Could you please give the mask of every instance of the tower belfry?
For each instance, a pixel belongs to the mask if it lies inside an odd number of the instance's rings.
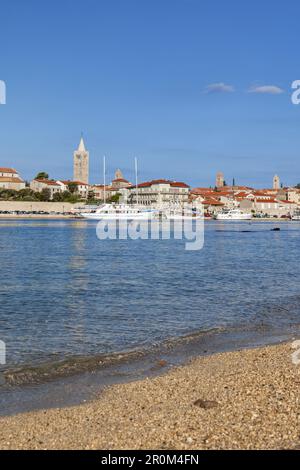
[[[82,136],[77,150],[74,152],[73,167],[73,181],[78,181],[83,183],[88,184],[89,180],[89,153],[86,149],[84,141],[83,136]]]

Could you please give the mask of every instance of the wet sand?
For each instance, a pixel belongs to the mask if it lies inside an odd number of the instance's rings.
[[[194,359],[187,365],[175,368],[158,377],[109,387],[92,402],[69,408],[44,410],[0,418],[0,449],[294,449],[300,447],[300,366],[293,365],[291,343],[213,355]]]

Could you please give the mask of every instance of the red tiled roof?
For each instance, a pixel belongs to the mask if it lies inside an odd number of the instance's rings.
[[[222,203],[219,201],[213,198],[208,198],[204,200],[202,204],[204,205],[219,206],[224,206],[224,203]]]
[[[182,182],[178,182],[167,180],[161,179],[157,179],[159,180],[154,180],[147,182],[141,183],[137,186],[140,188],[147,187],[158,184],[168,184],[172,187],[178,187],[185,188],[189,188],[189,186]]]
[[[264,199],[266,198],[255,198],[255,201],[261,203],[278,203],[278,201],[276,199],[272,198]]]
[[[117,178],[119,179],[115,179],[111,182],[115,183],[120,182],[129,183],[129,181],[125,179],[121,178]]]
[[[190,187],[186,184],[182,182],[173,182],[169,185],[171,185],[171,187],[189,188]]]
[[[48,180],[44,179],[37,179],[33,180],[39,183],[41,183],[51,186],[59,186],[57,182],[55,181]]]
[[[223,197],[221,196],[227,197],[231,197],[229,196],[233,197],[235,195],[231,192],[218,192],[217,194],[216,192],[216,197]]]
[[[270,197],[270,193],[264,191],[258,190],[254,191],[253,190],[253,195],[256,196],[261,196]]]
[[[252,192],[244,191],[240,191],[234,194],[235,197],[245,197],[245,195],[253,194]]]
[[[87,183],[82,182],[78,181],[72,181],[68,183],[74,183],[78,185],[85,186],[89,186],[89,184]]]
[[[77,181],[73,181],[67,180],[69,181],[58,181],[61,182],[66,185],[68,185],[72,183],[74,183],[78,185],[90,186],[89,185],[89,184],[83,182]]]

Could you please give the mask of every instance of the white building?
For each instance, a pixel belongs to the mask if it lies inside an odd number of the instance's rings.
[[[36,192],[41,192],[45,189],[48,189],[50,192],[50,200],[52,200],[55,193],[63,192],[63,189],[60,183],[56,181],[54,181],[43,179],[35,179],[31,181],[30,185],[30,189],[31,189]]]
[[[72,184],[77,185],[77,187],[75,193],[76,194],[80,196],[81,198],[86,199],[88,196],[90,188],[91,188],[90,185],[83,182],[77,181],[59,181],[61,180],[57,181],[57,184],[61,186],[62,190],[62,192],[67,191],[69,191],[69,185]]]
[[[145,206],[162,206],[170,204],[183,205],[189,202],[189,195],[190,187],[186,184],[182,182],[177,182],[161,179],[159,180],[152,180],[152,181],[139,184],[138,188],[134,187],[129,188],[128,191],[129,196],[128,198],[129,202]]]
[[[282,201],[275,199],[271,197],[269,199],[265,198],[259,198],[257,197],[253,199],[245,199],[240,202],[240,206],[241,210],[247,212],[251,211],[256,214],[261,216],[278,217],[287,217],[292,216],[295,211],[298,207],[296,203],[288,201]]]
[[[21,178],[16,170],[11,168],[6,168],[0,167],[0,188],[5,189],[10,189],[19,191],[20,190],[25,189],[26,186],[24,180]]]

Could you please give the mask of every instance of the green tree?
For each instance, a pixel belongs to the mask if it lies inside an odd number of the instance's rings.
[[[75,203],[80,201],[80,196],[77,194],[73,194],[69,191],[63,191],[65,192],[59,194],[61,194],[61,202],[64,202]]]
[[[68,189],[71,194],[73,194],[77,192],[78,190],[78,186],[76,182],[71,182],[69,183],[68,184]]]
[[[44,179],[48,180],[49,178],[49,176],[47,172],[40,172],[36,175],[35,179]]]
[[[46,202],[50,201],[51,197],[51,192],[49,188],[43,188],[41,192],[40,193],[40,199],[41,201]]]
[[[56,192],[53,196],[52,201],[55,202],[64,202],[63,193],[60,192]]]
[[[119,202],[121,195],[122,194],[118,193],[114,195],[110,198],[110,202],[115,203],[119,203]]]
[[[90,201],[94,201],[95,197],[95,192],[93,190],[89,190],[91,191],[88,191],[88,195],[87,199],[90,203]]]
[[[18,200],[35,201],[38,199],[36,193],[32,190],[30,188],[26,188],[19,191],[18,190],[17,198]]]

